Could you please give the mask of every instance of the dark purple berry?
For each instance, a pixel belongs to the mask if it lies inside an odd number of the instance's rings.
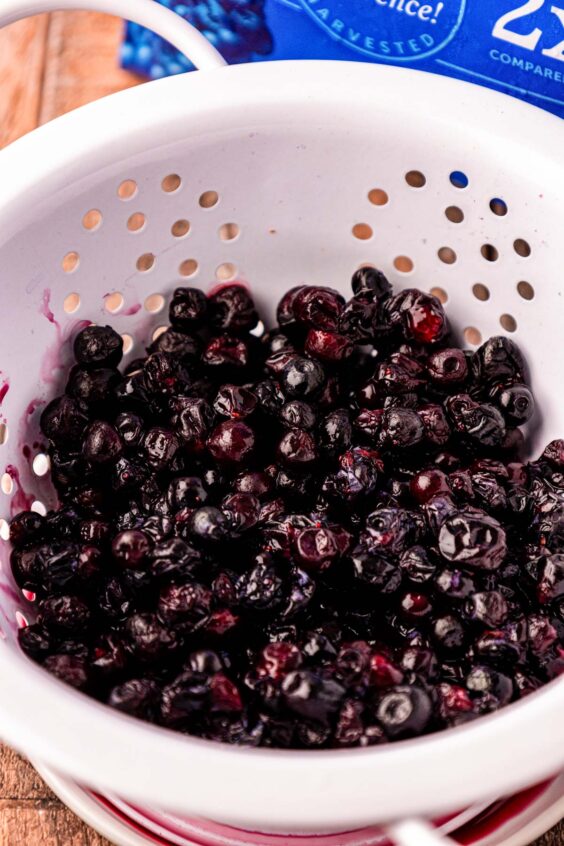
[[[321,361],[330,363],[341,362],[350,357],[353,351],[353,345],[349,339],[344,336],[334,332],[330,332],[319,329],[310,329],[307,336],[305,346],[305,350],[311,357],[320,359]]]
[[[148,537],[144,532],[137,530],[126,530],[116,535],[112,542],[112,553],[115,559],[122,567],[129,568],[138,568],[143,566],[149,555],[151,548],[151,544]]]
[[[317,723],[326,724],[338,712],[345,696],[345,689],[335,681],[323,677],[313,672],[304,670],[296,670],[287,674],[282,683],[282,689],[285,706],[292,712]]]
[[[277,455],[279,459],[290,467],[298,469],[306,467],[316,460],[317,455],[315,446],[315,442],[311,434],[301,429],[289,429],[279,442],[277,449]]]
[[[522,382],[525,371],[524,361],[520,351],[516,344],[509,338],[502,336],[495,336],[488,339],[475,353],[472,362],[474,373],[483,383],[490,384],[497,382],[507,382],[508,380]]]
[[[159,470],[168,466],[172,461],[179,447],[179,442],[176,436],[171,430],[161,427],[155,427],[149,429],[143,440],[143,447],[148,463],[154,468]]]
[[[208,301],[204,293],[199,288],[177,288],[174,292],[169,308],[169,321],[173,327],[186,331],[190,331],[200,328],[203,324],[206,318],[208,309]]]
[[[385,554],[377,550],[373,551],[362,546],[358,546],[352,551],[351,556],[354,575],[360,582],[378,590],[383,593],[393,593],[398,589],[402,578],[402,572],[398,565]]]
[[[177,645],[176,635],[162,624],[154,614],[146,613],[138,613],[128,619],[125,628],[130,648],[135,658],[141,661],[153,662],[165,659],[172,653]]]
[[[217,292],[209,297],[208,306],[211,326],[218,330],[230,332],[237,334],[248,332],[254,328],[258,321],[258,317],[253,300],[245,287],[240,284],[223,285]]]
[[[468,375],[468,366],[466,357],[463,351],[455,348],[448,348],[435,351],[429,356],[427,367],[429,375],[434,382],[441,387],[449,389],[453,386],[457,386],[465,382]]]
[[[248,493],[253,495],[260,499],[269,493],[272,488],[272,483],[270,478],[266,473],[259,471],[251,471],[239,474],[234,481],[234,489],[240,493]]]
[[[88,422],[87,418],[75,400],[65,395],[51,401],[43,411],[40,420],[41,431],[50,441],[64,449],[68,449],[79,444]]]
[[[420,504],[424,504],[437,494],[447,494],[451,493],[450,485],[445,474],[440,469],[429,468],[414,475],[410,481],[410,492],[414,499]]]
[[[380,423],[379,442],[382,447],[393,450],[398,449],[407,449],[415,446],[420,443],[424,436],[424,425],[418,413],[408,408],[395,408],[384,412]]]
[[[296,322],[296,319],[294,311],[294,306],[297,295],[306,287],[301,285],[289,290],[280,301],[277,308],[277,321],[281,327],[290,326]]]
[[[203,448],[205,441],[214,421],[214,414],[212,408],[205,400],[188,397],[174,398],[172,424],[176,433],[183,443],[195,450]]]
[[[191,631],[197,629],[206,620],[210,613],[212,595],[210,590],[195,582],[191,582],[184,584],[174,584],[163,589],[158,600],[157,613],[160,620],[166,625],[177,631],[181,629]]]
[[[57,633],[79,633],[86,630],[90,622],[91,614],[87,605],[77,597],[68,595],[46,598],[40,602],[38,610],[38,620],[48,630]]]
[[[41,664],[46,657],[54,652],[56,642],[49,631],[40,624],[34,624],[18,629],[18,643],[25,654],[30,658]]]
[[[213,406],[217,413],[230,418],[237,419],[244,418],[250,415],[255,410],[257,403],[257,399],[253,392],[247,388],[229,384],[221,386],[216,396]]]
[[[289,428],[296,428],[308,430],[313,429],[316,423],[316,414],[313,408],[310,404],[300,400],[292,400],[284,405],[280,412],[280,417],[283,424]]]
[[[88,686],[89,678],[87,667],[85,660],[79,657],[67,654],[55,654],[50,656],[44,661],[43,666],[51,675],[63,682],[79,690],[83,690]]]
[[[76,365],[71,371],[65,392],[79,402],[91,408],[98,408],[108,402],[108,398],[121,382],[122,378],[120,374],[116,369],[108,368],[100,368],[90,369]]]
[[[262,560],[258,561],[256,565],[241,576],[236,585],[238,600],[241,605],[249,610],[266,611],[271,609],[280,604],[283,598],[282,592],[283,588],[282,580],[278,574],[276,568],[267,558],[260,556]]]
[[[161,706],[161,717],[164,724],[168,726],[180,726],[196,714],[206,709],[210,703],[211,687],[211,677],[207,674],[190,670],[186,670],[171,683],[163,688]]]
[[[339,318],[345,304],[344,298],[335,290],[319,286],[306,286],[296,293],[293,303],[293,312],[297,321],[302,325],[328,331],[337,330]]]
[[[210,506],[204,506],[194,511],[190,517],[189,526],[190,533],[196,540],[206,542],[217,542],[225,540],[230,536],[231,530],[231,526],[229,518],[221,511],[217,508]]]
[[[210,339],[206,347],[202,356],[202,361],[211,367],[227,371],[234,370],[238,370],[246,367],[249,361],[249,352],[248,347],[244,340],[241,340],[231,335],[226,334]]]
[[[200,342],[195,338],[183,332],[170,328],[161,333],[149,348],[149,353],[163,353],[176,358],[186,365],[196,360],[200,353]]]
[[[447,657],[458,655],[464,648],[466,641],[466,634],[463,626],[459,619],[452,615],[447,615],[436,620],[433,627],[433,639],[437,650]]]
[[[532,417],[534,410],[534,401],[532,393],[526,385],[520,384],[516,384],[493,391],[492,397],[500,409],[508,426],[520,426],[527,422]]]
[[[111,690],[107,703],[112,707],[127,714],[146,720],[152,721],[157,711],[160,694],[159,688],[155,681],[146,678],[131,679],[118,685]]]
[[[513,696],[514,688],[512,680],[502,673],[490,667],[484,666],[475,666],[467,676],[465,682],[468,690],[478,710],[483,713],[495,710],[501,706],[509,703]]]
[[[115,460],[121,453],[123,449],[122,441],[118,432],[112,425],[104,421],[97,420],[90,424],[85,434],[83,444],[83,454],[85,459],[95,464],[104,464]]]
[[[40,541],[47,525],[43,516],[33,511],[23,511],[16,515],[10,522],[10,540],[14,549],[21,549],[32,544]]]
[[[364,295],[369,295],[371,299],[377,300],[381,300],[390,296],[392,292],[392,286],[382,272],[375,268],[369,266],[365,266],[358,269],[354,274],[351,281],[352,290],[355,296]]]
[[[427,552],[422,546],[414,546],[407,549],[402,555],[400,561],[400,565],[406,577],[414,584],[424,584],[432,579],[436,571],[436,565]]]
[[[260,502],[256,497],[248,493],[235,493],[225,498],[222,503],[222,509],[230,519],[233,530],[239,533],[250,530],[257,524],[260,514]]]
[[[295,355],[280,373],[280,383],[283,391],[290,397],[300,398],[308,397],[318,391],[322,385],[325,378],[325,374],[321,365],[312,360]]]
[[[134,448],[138,447],[143,439],[144,431],[144,421],[140,416],[132,412],[122,412],[117,417],[114,425],[125,447]]]
[[[120,363],[123,353],[123,339],[111,326],[90,325],[83,329],[76,337],[74,343],[74,354],[77,362],[86,366],[101,367],[115,367]]]
[[[219,424],[211,433],[207,442],[208,450],[216,461],[228,464],[247,464],[255,448],[255,436],[253,431],[246,423],[235,420],[228,420]]]
[[[421,733],[428,725],[432,717],[432,705],[428,694],[422,689],[414,686],[410,687],[400,685],[392,689],[381,698],[376,711],[378,721],[390,740],[415,736]]]
[[[496,628],[502,625],[507,619],[509,612],[509,608],[506,600],[502,593],[498,591],[482,591],[473,594],[466,602],[465,607],[465,612],[468,618],[481,624],[489,628]]]
[[[475,569],[488,571],[497,569],[503,561],[507,550],[506,533],[497,520],[477,509],[470,509],[453,514],[446,518],[440,529],[439,536],[439,550],[445,559]]]
[[[318,434],[319,444],[323,453],[326,455],[335,457],[344,453],[351,447],[352,441],[352,427],[349,414],[346,409],[338,409],[328,413],[320,422],[318,429]]]

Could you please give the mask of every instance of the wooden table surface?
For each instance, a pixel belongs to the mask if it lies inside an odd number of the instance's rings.
[[[0,148],[36,126],[83,104],[139,82],[137,78],[117,67],[116,57],[123,24],[119,20],[98,14],[58,12],[17,23],[0,33]],[[108,842],[84,824],[60,803],[29,764],[6,747],[0,746],[0,846],[111,846]],[[564,822],[542,839],[534,846],[564,846]]]

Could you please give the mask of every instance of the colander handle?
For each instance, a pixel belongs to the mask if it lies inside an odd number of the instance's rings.
[[[206,70],[225,66],[226,62],[221,55],[210,43],[203,34],[177,14],[152,0],[0,0],[0,29],[20,19],[41,13],[68,10],[83,10],[103,12],[119,16],[152,30],[179,50],[199,69]]]
[[[413,820],[408,819],[387,826],[386,831],[387,836],[392,840],[395,846],[454,846],[454,842],[449,838],[442,834],[430,824],[422,820],[413,819]]]

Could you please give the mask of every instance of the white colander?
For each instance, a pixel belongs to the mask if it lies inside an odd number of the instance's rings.
[[[1,564],[0,732],[13,745],[75,780],[135,800],[260,831],[333,832],[418,816],[428,818],[527,786],[564,767],[564,681],[556,681],[523,702],[461,728],[375,750],[288,752],[229,748],[149,726],[112,711],[55,681],[18,652],[15,627],[34,612],[13,587],[9,565],[8,520],[18,509],[33,502],[38,510],[53,503],[36,423],[42,404],[61,386],[72,335],[81,321],[110,322],[127,337],[129,360],[166,321],[166,298],[179,283],[209,287],[235,277],[248,281],[260,307],[271,317],[281,292],[299,283],[328,283],[347,292],[351,274],[360,264],[375,263],[398,285],[432,289],[446,301],[453,324],[471,347],[490,334],[512,332],[528,359],[541,413],[534,427],[533,448],[564,432],[562,341],[564,318],[564,130],[560,120],[522,103],[475,86],[419,72],[364,64],[311,61],[227,67],[201,35],[152,0],[39,1],[30,3],[1,0],[0,25],[49,8],[86,7],[122,14],[163,34],[200,66],[200,72],[153,82],[94,103],[38,129],[0,153],[1,390],[0,503]]]

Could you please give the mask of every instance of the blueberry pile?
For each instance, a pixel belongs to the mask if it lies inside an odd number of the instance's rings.
[[[272,35],[266,23],[264,10],[265,0],[165,0],[157,0],[160,4],[173,10],[203,33],[210,42],[224,57],[229,64],[250,62],[256,55],[264,56],[270,54],[273,48]],[[121,48],[121,60],[123,67],[154,79],[193,70],[193,66],[187,58],[153,32],[133,22],[128,22],[124,41]]]
[[[23,512],[11,521],[12,569],[18,586],[35,594],[37,622],[19,631],[22,650],[56,677],[124,712],[190,734],[234,744],[295,748],[367,746],[423,734],[471,720],[529,694],[564,670],[564,441],[552,441],[537,462],[522,463],[524,440],[519,427],[534,413],[520,349],[507,337],[493,337],[472,353],[454,346],[440,301],[413,288],[395,294],[381,272],[367,267],[354,274],[350,301],[328,287],[298,286],[279,302],[276,328],[261,335],[258,312],[245,286],[226,285],[208,297],[196,288],[177,288],[170,303],[170,327],[121,374],[122,338],[109,326],[87,326],[77,337],[66,392],[46,406],[41,418],[61,507],[45,515]]]

